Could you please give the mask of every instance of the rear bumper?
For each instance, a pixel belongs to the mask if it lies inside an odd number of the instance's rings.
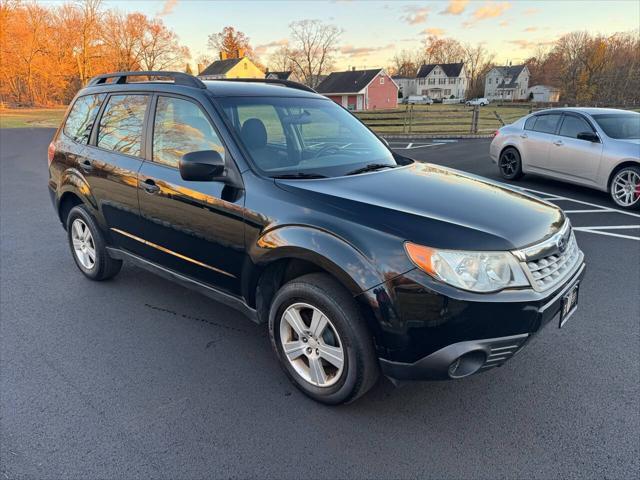
[[[514,293],[504,292],[487,296],[485,303],[473,298],[451,298],[436,294],[424,288],[417,296],[415,285],[411,296],[407,295],[407,278],[403,279],[403,286],[392,290],[395,304],[392,310],[399,313],[400,321],[404,328],[401,333],[384,332],[380,337],[385,342],[386,352],[380,351],[379,360],[383,373],[390,378],[398,380],[442,380],[458,378],[485,371],[503,364],[526,345],[532,337],[553,320],[559,318],[563,296],[584,277],[586,266],[582,261],[568,279],[551,293],[544,296],[534,292],[520,292],[513,298]],[[422,318],[418,313],[422,309]]]

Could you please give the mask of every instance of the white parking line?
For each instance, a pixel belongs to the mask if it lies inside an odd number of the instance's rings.
[[[565,213],[570,214],[599,213],[608,213],[621,214],[637,218],[640,218],[640,214],[608,207],[588,202],[546,192],[528,188],[519,188],[522,190],[541,196],[542,199],[548,201],[567,201],[596,208],[569,210],[564,210]],[[605,230],[617,230],[640,229],[640,224],[634,225],[588,226],[573,227],[574,231],[638,241],[640,241],[640,237],[607,231]]]
[[[409,143],[406,147],[395,147],[393,148],[397,150],[400,149],[407,149],[407,150],[420,148],[431,147],[435,146],[444,145],[444,143],[434,143],[428,144],[414,145],[413,143]]]

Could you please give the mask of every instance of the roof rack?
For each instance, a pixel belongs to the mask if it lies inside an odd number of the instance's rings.
[[[214,79],[211,81],[227,81],[247,83],[259,83],[274,84],[281,85],[286,87],[305,91],[313,93],[318,93],[313,89],[303,84],[297,82],[286,80],[277,79],[257,78],[222,78],[218,79]]]
[[[117,72],[99,75],[92,78],[89,82],[87,86],[92,86],[110,84],[127,84],[127,78],[130,77],[142,76],[168,78],[172,79],[176,85],[180,85],[204,89],[207,87],[205,85],[201,80],[194,76],[183,72],[165,71],[127,71],[125,72]],[[111,82],[107,82],[107,80],[112,78],[115,79]]]

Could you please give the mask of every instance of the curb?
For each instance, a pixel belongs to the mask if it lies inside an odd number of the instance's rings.
[[[493,138],[492,134],[447,135],[425,134],[380,134],[378,135],[386,139],[405,139],[409,140],[416,139],[484,139]]]

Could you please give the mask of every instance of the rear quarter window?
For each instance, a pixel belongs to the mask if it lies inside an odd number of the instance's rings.
[[[68,138],[78,143],[86,144],[88,142],[95,119],[106,94],[99,94],[97,95],[89,95],[78,97],[72,107],[64,125],[63,132]]]
[[[526,130],[533,130],[538,116],[532,116],[525,121],[524,128]]]

